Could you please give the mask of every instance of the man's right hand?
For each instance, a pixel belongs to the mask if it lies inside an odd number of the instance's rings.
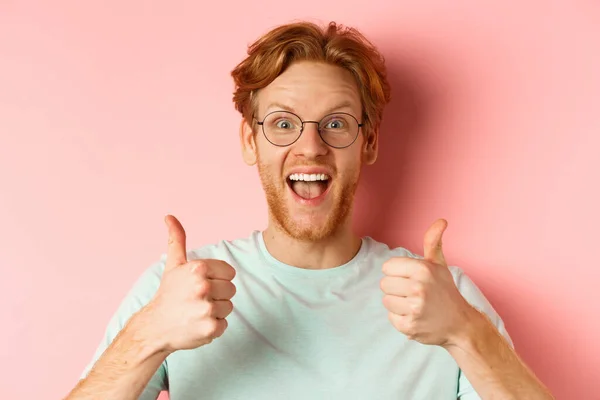
[[[231,281],[235,275],[234,267],[223,261],[211,259],[187,260],[186,249],[186,234],[180,222],[173,216],[167,215],[165,219],[169,235],[166,264],[159,288],[151,301],[141,311],[140,316],[145,336],[158,344],[161,350],[169,353],[179,350],[196,348],[209,343],[214,339],[221,336],[227,327],[226,317],[234,310],[231,300],[237,290]]]

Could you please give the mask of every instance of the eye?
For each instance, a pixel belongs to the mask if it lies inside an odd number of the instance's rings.
[[[337,130],[345,128],[346,126],[345,122],[342,119],[336,118],[327,122],[324,127],[327,129]]]
[[[276,126],[277,128],[286,130],[288,129],[292,129],[294,126],[292,122],[288,120],[282,119],[276,122]]]

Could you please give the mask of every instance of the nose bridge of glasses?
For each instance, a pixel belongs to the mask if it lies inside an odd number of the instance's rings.
[[[318,132],[320,129],[320,121],[307,120],[305,121],[301,121],[301,133],[302,133],[305,127],[305,124],[315,124],[315,128]]]

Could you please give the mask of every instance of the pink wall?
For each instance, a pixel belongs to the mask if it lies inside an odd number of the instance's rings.
[[[194,2],[56,2],[6,1],[0,4],[0,264],[4,279],[0,280],[0,369],[2,397],[14,399],[51,399],[66,394],[91,356],[108,319],[135,278],[165,250],[166,234],[162,219],[166,212],[179,216],[187,229],[191,246],[247,235],[253,229],[263,228],[267,212],[255,170],[242,164],[238,146],[238,117],[231,103],[232,82],[228,73],[243,56],[247,44],[270,27],[297,18],[333,19],[362,28],[387,56],[396,99],[386,113],[379,164],[367,171],[360,191],[358,228],[378,239],[420,251],[423,232],[435,218],[444,217],[451,223],[444,239],[448,262],[464,267],[503,316],[522,356],[559,399],[591,399],[600,379],[599,271],[598,248],[600,159],[600,8],[596,2],[512,2],[444,1],[414,2],[304,0],[301,5],[274,0],[260,2],[212,2],[209,9]]]

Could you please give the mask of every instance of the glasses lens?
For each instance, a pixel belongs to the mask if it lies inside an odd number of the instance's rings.
[[[270,142],[279,146],[285,146],[290,144],[297,140],[301,133],[302,123],[298,117],[288,112],[278,111],[267,115],[264,120],[263,127],[265,135]]]
[[[339,148],[346,147],[353,143],[357,136],[359,129],[358,122],[352,115],[341,113],[327,115],[321,121],[319,125],[322,138],[330,146]]]

